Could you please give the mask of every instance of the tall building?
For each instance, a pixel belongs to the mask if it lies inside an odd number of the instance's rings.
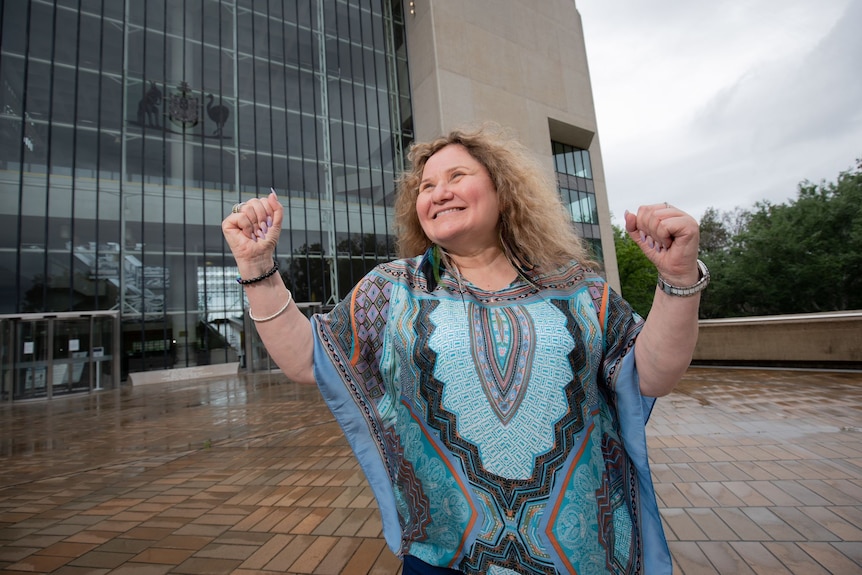
[[[287,212],[278,255],[282,276],[309,311],[337,303],[369,268],[396,255],[391,229],[394,182],[413,139],[427,139],[461,124],[492,120],[512,127],[557,173],[560,190],[581,233],[592,244],[612,285],[618,283],[592,98],[579,15],[572,0],[224,0],[23,0],[1,3],[0,58],[0,401],[57,395],[116,385],[134,372],[240,362],[244,369],[268,369],[268,360],[246,316],[233,262],[219,225],[233,204],[277,189]]]

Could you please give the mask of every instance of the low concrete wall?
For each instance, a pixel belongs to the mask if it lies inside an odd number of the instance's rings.
[[[163,383],[195,379],[201,379],[221,377],[235,375],[238,373],[239,363],[226,363],[222,364],[209,365],[163,370],[159,370],[131,373],[128,374],[128,382],[135,386],[156,383]]]
[[[862,311],[701,320],[698,340],[693,359],[693,364],[785,366],[862,369]],[[239,366],[238,362],[185,368],[129,373],[128,380],[133,385],[139,385],[237,375]]]
[[[693,364],[704,364],[829,367],[862,369],[862,311],[841,312],[706,320],[701,320],[698,342],[694,355]]]

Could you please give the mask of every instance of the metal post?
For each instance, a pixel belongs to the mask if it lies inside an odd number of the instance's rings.
[[[53,396],[53,358],[54,336],[54,317],[47,317],[47,326],[46,343],[47,347],[46,364],[46,395],[47,399],[51,399]]]
[[[326,303],[333,304],[338,302],[338,284],[337,247],[335,231],[335,214],[333,188],[333,182],[330,141],[330,122],[328,106],[328,92],[323,0],[317,0],[317,15],[314,30],[314,34],[317,40],[320,69],[314,73],[320,80],[321,108],[320,122],[322,133],[323,163],[325,175],[324,180],[324,195],[320,207],[322,219],[326,228],[326,235],[329,248],[330,283],[331,294]]]

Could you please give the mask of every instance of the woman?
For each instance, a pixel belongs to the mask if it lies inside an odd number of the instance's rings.
[[[457,132],[411,149],[412,168],[400,178],[395,219],[401,259],[374,268],[332,312],[308,320],[292,303],[272,261],[284,214],[275,194],[238,205],[222,226],[247,288],[249,312],[274,360],[292,381],[317,384],[345,433],[377,498],[388,546],[405,559],[403,573],[531,574],[536,573],[670,573],[671,564],[648,469],[644,427],[655,397],[669,393],[688,367],[697,335],[698,292],[708,283],[708,272],[697,259],[699,235],[696,220],[667,204],[644,206],[626,216],[626,229],[658,269],[661,277],[650,316],[644,321],[593,272],[553,183],[521,145],[488,129]]]

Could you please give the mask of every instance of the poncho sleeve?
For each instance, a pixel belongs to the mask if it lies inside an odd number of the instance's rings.
[[[315,316],[312,321],[315,338],[314,347],[314,371],[317,384],[323,397],[343,431],[365,475],[377,501],[383,522],[384,536],[390,549],[397,554],[401,548],[401,532],[393,484],[397,465],[391,456],[393,448],[380,415],[381,406],[395,400],[392,393],[386,389],[380,374],[380,360],[392,286],[387,280],[372,272],[360,281],[347,299],[343,300],[329,313]]]
[[[644,549],[645,573],[672,573],[672,564],[658,509],[648,458],[645,427],[657,398],[643,396],[640,391],[634,348],[637,337],[643,326],[643,318],[636,313],[625,300],[605,284],[599,308],[599,316],[602,323],[605,343],[602,375],[617,413],[622,441],[629,456],[636,469],[641,496],[640,505]]]

